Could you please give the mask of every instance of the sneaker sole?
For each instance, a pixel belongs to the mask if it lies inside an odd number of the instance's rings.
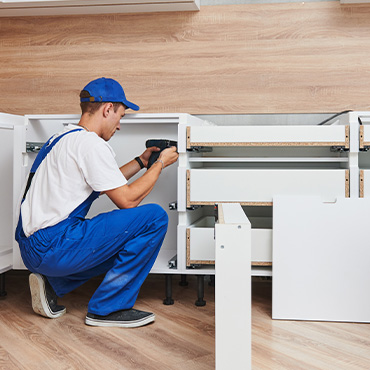
[[[114,321],[103,320],[95,319],[87,317],[85,319],[85,324],[91,326],[110,327],[114,327],[131,328],[144,326],[151,323],[155,321],[155,315],[153,314],[149,316],[139,320],[131,321],[128,322]]]
[[[57,313],[52,312],[46,299],[45,287],[45,283],[43,278],[38,274],[32,273],[29,277],[29,282],[31,294],[32,304],[33,311],[38,314],[48,318],[57,318],[65,314],[66,309],[62,310]]]

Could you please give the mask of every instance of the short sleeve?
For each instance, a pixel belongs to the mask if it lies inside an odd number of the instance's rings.
[[[83,155],[79,164],[84,177],[88,185],[95,191],[102,192],[120,187],[126,184],[127,180],[120,170],[116,162],[114,152],[110,145],[102,141],[95,143],[93,147],[88,148]]]

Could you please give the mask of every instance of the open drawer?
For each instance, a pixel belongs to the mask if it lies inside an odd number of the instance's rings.
[[[215,262],[215,244],[214,235],[215,219],[211,216],[206,216],[201,218],[187,228],[186,233],[187,267],[194,265],[205,265],[209,264],[213,265]],[[272,229],[268,228],[272,221],[264,217],[248,217],[252,225],[252,243],[251,256],[252,266],[271,266],[272,258]]]
[[[245,205],[272,205],[272,200],[274,195],[310,195],[320,196],[324,201],[332,201],[339,197],[349,197],[349,171],[345,169],[327,169],[304,170],[298,169],[290,170],[270,169],[266,170],[258,169],[222,169],[195,169],[187,170],[187,207],[194,205],[210,205],[222,202],[235,202]]]

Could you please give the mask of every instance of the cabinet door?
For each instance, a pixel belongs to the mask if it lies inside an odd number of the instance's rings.
[[[23,117],[9,115],[7,114],[0,114],[0,171],[2,178],[0,182],[0,200],[1,204],[0,211],[0,274],[9,270],[13,267],[13,247],[15,243],[14,237],[15,213],[14,201],[18,194],[15,194],[13,187],[15,174],[14,167],[15,160],[14,155],[15,148],[20,138],[19,133],[24,129],[23,122]]]

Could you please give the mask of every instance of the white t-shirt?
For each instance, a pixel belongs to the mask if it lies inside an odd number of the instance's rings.
[[[93,132],[88,132],[83,129],[66,135],[54,146],[42,162],[34,175],[31,186],[21,207],[23,229],[27,237],[40,229],[54,225],[67,218],[71,212],[87,199],[93,191],[101,192],[113,189],[124,185],[128,182],[120,170],[115,160],[115,153],[109,144]],[[63,132],[57,134],[55,138],[65,132],[80,127],[73,125],[68,125]]]

